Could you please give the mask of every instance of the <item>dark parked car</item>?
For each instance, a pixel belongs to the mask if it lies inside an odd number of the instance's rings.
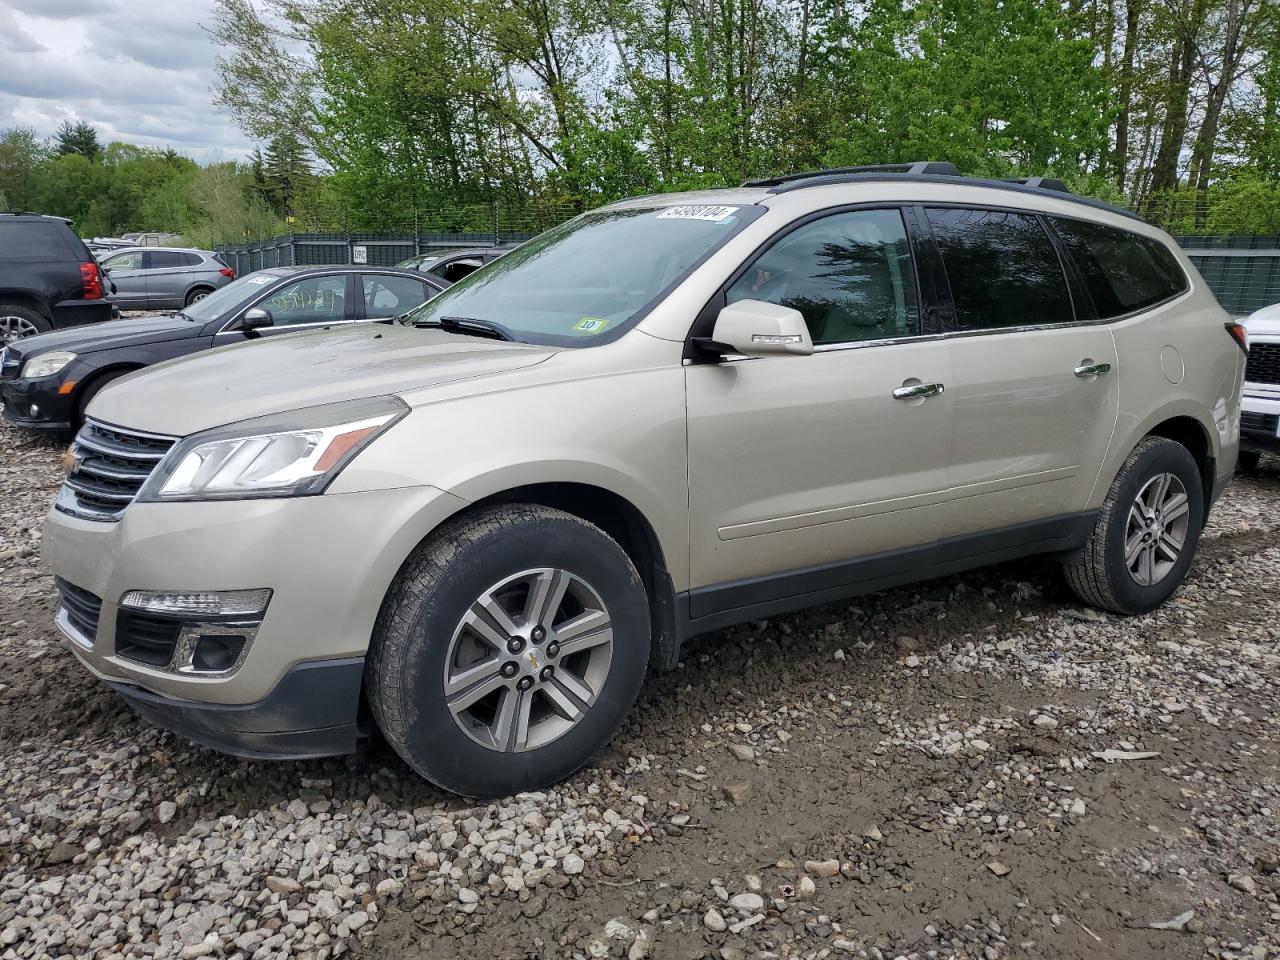
[[[484,265],[500,257],[515,247],[511,246],[496,246],[471,248],[440,250],[410,258],[399,263],[399,267],[418,270],[444,282],[446,286],[456,283]]]
[[[110,299],[122,309],[175,309],[185,307],[235,280],[235,272],[213,252],[188,248],[160,247],[134,247],[117,251],[102,259],[102,264],[116,290]]]
[[[109,286],[98,263],[64,218],[25,213],[0,213],[0,345],[13,343],[18,339],[53,330],[110,320],[113,306],[106,298]]]
[[[252,273],[175,313],[118,320],[89,329],[48,333],[8,346],[0,355],[0,394],[5,418],[27,428],[70,429],[77,427],[91,398],[114,379],[152,364],[248,339],[337,324],[389,321],[438,293],[445,285],[433,277],[394,268],[366,267],[278,267]]]

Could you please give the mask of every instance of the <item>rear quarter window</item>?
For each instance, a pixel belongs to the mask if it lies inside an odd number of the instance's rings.
[[[10,221],[0,218],[0,260],[62,261],[73,260],[77,254],[67,241],[59,224],[37,221]]]
[[[1082,221],[1054,219],[1053,224],[1083,279],[1101,319],[1107,319],[1146,308],[1172,298],[1186,290],[1189,281],[1173,254],[1158,240],[1120,229]]]

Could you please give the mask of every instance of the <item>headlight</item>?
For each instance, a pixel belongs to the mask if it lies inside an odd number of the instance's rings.
[[[319,495],[340,472],[369,443],[407,413],[409,407],[396,397],[382,397],[327,405],[241,422],[188,437],[176,444],[146,482],[136,498],[141,501],[201,500]]]
[[[37,378],[51,375],[60,371],[77,357],[75,353],[62,351],[57,351],[40,354],[26,361],[21,369],[20,378]]]

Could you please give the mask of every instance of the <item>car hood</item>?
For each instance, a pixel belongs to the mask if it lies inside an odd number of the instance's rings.
[[[241,420],[339,401],[385,395],[508,371],[539,363],[558,352],[553,348],[491,340],[434,330],[363,324],[322,331],[267,337],[158,364],[121,379],[95,398],[87,411],[90,416],[117,425],[157,433],[181,436]]]
[[[21,354],[27,358],[50,351],[70,351],[82,356],[109,349],[199,336],[205,324],[187,320],[174,314],[166,314],[108,321],[53,331],[22,340],[20,344]]]
[[[1280,303],[1256,311],[1243,321],[1250,337],[1271,336],[1280,336]]]

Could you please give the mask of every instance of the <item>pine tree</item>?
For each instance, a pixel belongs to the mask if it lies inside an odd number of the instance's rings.
[[[273,138],[268,145],[265,158],[255,155],[255,162],[261,160],[265,194],[273,207],[281,216],[292,216],[294,199],[302,182],[312,174],[303,144],[297,136],[291,133],[284,133]]]
[[[96,159],[102,152],[102,147],[98,140],[96,129],[90,124],[84,121],[78,121],[74,124],[65,120],[55,135],[58,154],[62,155],[74,153],[82,155],[90,159]]]

